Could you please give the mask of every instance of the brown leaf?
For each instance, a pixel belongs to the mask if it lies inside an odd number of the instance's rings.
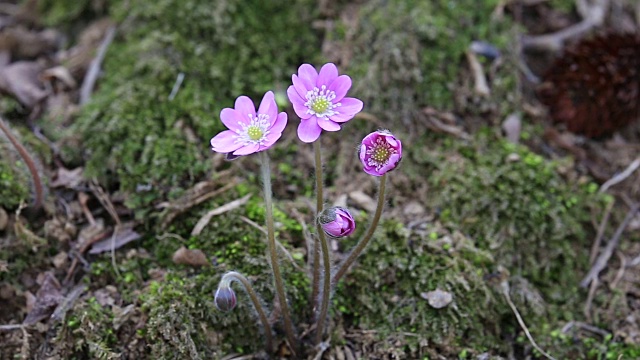
[[[130,228],[126,228],[119,231],[117,231],[114,235],[106,237],[106,238],[94,244],[89,252],[91,254],[97,254],[105,252],[111,251],[112,247],[114,250],[120,248],[127,244],[140,238],[142,236]]]
[[[54,30],[48,29],[40,32],[32,31],[20,26],[4,29],[0,34],[0,51],[5,51],[10,53],[12,58],[24,58],[33,59],[41,55],[53,52],[59,47],[61,37],[59,33]]]
[[[43,70],[41,65],[36,62],[24,61],[18,61],[0,69],[0,93],[5,93],[15,98],[21,103],[28,108],[32,108],[40,102],[46,97],[47,93],[44,89],[39,77],[40,72]]]
[[[201,250],[197,249],[192,250],[185,248],[187,247],[182,246],[173,255],[172,259],[175,264],[195,266],[208,266],[210,265],[209,261],[206,256]]]
[[[78,185],[84,181],[83,174],[83,169],[84,168],[80,167],[70,170],[63,167],[59,167],[55,175],[53,180],[50,185],[53,187],[64,187],[72,189],[76,188]]]
[[[46,272],[45,276],[42,284],[36,295],[36,300],[32,310],[28,314],[23,323],[25,325],[29,325],[34,324],[48,317],[53,312],[55,308],[64,298],[60,291],[61,286],[55,277],[51,272]]]

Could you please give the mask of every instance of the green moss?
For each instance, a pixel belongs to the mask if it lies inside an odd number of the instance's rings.
[[[4,135],[0,132],[0,206],[8,210],[12,210],[18,207],[21,202],[28,202],[30,197],[30,176],[26,165],[20,157],[13,146]]]
[[[354,80],[354,89],[364,101],[368,111],[391,118],[399,118],[405,123],[414,120],[417,111],[424,106],[452,109],[454,105],[453,93],[457,84],[471,77],[463,68],[467,67],[465,53],[473,40],[481,40],[491,43],[502,50],[507,48],[510,41],[508,30],[512,25],[508,18],[488,22],[499,1],[488,1],[462,0],[450,1],[392,0],[371,0],[362,5],[357,15],[357,29],[348,28],[351,24],[340,23],[330,35],[330,39],[345,47],[354,50],[350,53],[348,72]],[[502,89],[514,90],[513,81],[504,79],[515,77],[509,71],[509,67],[502,67],[491,85],[497,87],[491,100],[497,108],[511,103]]]
[[[318,40],[308,24],[315,9],[312,1],[291,2],[281,0],[273,2],[256,1],[246,2],[235,0],[216,2],[197,0],[182,1],[165,0],[156,2],[122,2],[113,6],[113,15],[134,26],[122,26],[125,39],[120,38],[110,47],[105,64],[106,77],[91,104],[76,123],[88,149],[87,171],[131,194],[127,205],[137,209],[146,207],[169,191],[187,187],[204,176],[208,169],[208,140],[223,128],[217,117],[222,107],[231,107],[237,95],[244,94],[258,100],[266,90],[284,91],[291,75],[299,63],[312,60],[318,56]],[[184,81],[172,102],[168,97],[179,73],[184,73]],[[141,187],[151,187],[149,191],[135,191]]]
[[[403,345],[402,353],[411,358],[425,355],[419,344],[427,342],[445,346],[451,351],[459,346],[502,350],[500,337],[500,322],[506,306],[483,279],[493,266],[494,260],[490,253],[476,248],[472,242],[460,233],[450,233],[442,228],[436,231],[438,237],[430,236],[435,232],[408,232],[403,225],[393,221],[386,221],[359,262],[340,285],[334,297],[334,309],[339,309],[346,322],[352,322],[357,327],[364,329],[377,329],[376,337],[381,345],[394,346],[393,339],[401,338]],[[430,306],[423,295],[438,288],[452,294],[453,302],[444,308],[436,309]]]
[[[456,153],[436,160],[438,169],[429,180],[437,190],[433,205],[441,209],[441,220],[451,228],[459,229],[473,238],[477,247],[492,251],[501,264],[539,286],[549,289],[572,289],[577,282],[576,276],[585,269],[589,246],[583,224],[589,221],[589,207],[604,203],[604,197],[590,193],[588,184],[583,185],[568,183],[558,172],[558,162],[549,161],[525,148],[503,141],[495,141],[487,134],[478,137],[474,144],[458,145]],[[573,295],[547,291],[546,295],[560,298]]]

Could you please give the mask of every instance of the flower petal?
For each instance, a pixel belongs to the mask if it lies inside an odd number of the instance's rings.
[[[296,92],[300,97],[303,101],[305,101],[307,92],[313,89],[313,85],[311,88],[307,88],[305,84],[300,78],[300,77],[295,74],[293,75],[292,76],[292,82]]]
[[[338,109],[339,114],[331,116],[331,120],[338,122],[345,122],[353,118],[356,114],[362,110],[363,106],[363,102],[359,99],[346,97],[340,101],[341,105]]]
[[[311,143],[315,141],[319,138],[322,128],[318,125],[316,116],[313,116],[308,119],[303,119],[300,123],[297,130],[298,136],[300,140],[306,143]]]
[[[235,106],[235,110],[239,111],[242,116],[248,119],[249,119],[251,114],[251,117],[255,117],[256,113],[255,112],[255,106],[253,102],[246,96],[241,96],[236,99]]]
[[[225,126],[232,131],[237,132],[243,128],[238,124],[241,123],[248,124],[248,119],[246,116],[242,116],[241,113],[234,109],[228,108],[224,108],[220,114],[220,119]]]
[[[316,86],[316,82],[317,80],[318,74],[314,67],[309,64],[302,64],[298,70],[298,76],[306,89],[311,90]]]
[[[341,75],[334,80],[329,86],[328,89],[334,91],[336,96],[333,102],[340,102],[344,97],[352,85],[352,81],[350,77],[346,75]]]
[[[285,112],[281,112],[277,117],[271,128],[268,130],[270,131],[269,135],[272,134],[281,134],[285,127],[286,127],[287,121],[287,115]]]
[[[274,131],[274,133],[270,133],[267,135],[265,140],[258,151],[262,151],[267,149],[271,147],[282,135],[281,131],[276,133]]]
[[[210,142],[213,151],[221,153],[228,153],[232,152],[243,146],[239,143],[235,142],[236,138],[235,137],[237,134],[230,130],[225,130],[213,137]]]
[[[338,123],[332,121],[324,118],[320,118],[322,119],[318,119],[318,124],[323,130],[328,131],[338,131],[342,128],[341,127]]]
[[[316,82],[316,86],[320,89],[323,84],[328,87],[338,76],[338,70],[336,66],[332,63],[328,63],[323,65],[317,78]]]
[[[257,152],[259,148],[259,144],[255,143],[251,143],[247,145],[242,147],[241,147],[232,154],[235,155],[240,156],[247,155]]]
[[[308,108],[304,105],[305,101],[300,97],[294,87],[295,86],[290,86],[287,90],[287,94],[290,100],[293,105],[295,113],[302,119],[307,119],[313,115],[307,112]]]
[[[275,122],[278,114],[277,111],[277,105],[275,101],[274,94],[272,91],[267,91],[263,97],[258,110],[258,114],[265,114],[269,116],[269,121],[272,125]]]

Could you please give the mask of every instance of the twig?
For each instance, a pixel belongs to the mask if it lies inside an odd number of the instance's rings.
[[[243,205],[248,201],[252,194],[248,194],[241,198],[228,203],[210,211],[206,214],[200,219],[198,221],[191,233],[192,236],[197,236],[201,233],[204,228],[210,221],[213,216],[219,215],[226,212],[237,208]]]
[[[597,255],[598,250],[601,244],[605,229],[609,219],[614,203],[612,200],[607,206],[605,210],[605,214],[598,228],[597,234],[591,249],[590,260],[589,262],[592,266]]]
[[[509,285],[507,281],[503,280],[500,285],[504,296],[508,304],[516,317],[519,324],[525,333],[530,342],[535,349],[547,358],[551,360],[556,360],[554,358],[539,347],[531,335],[528,329],[515,305],[512,301],[509,294]]]
[[[610,334],[608,331],[599,328],[579,321],[571,321],[565,325],[562,329],[561,331],[562,333],[566,333],[570,331],[574,327],[594,333],[603,336],[601,337],[605,337]]]
[[[545,35],[535,36],[523,36],[522,41],[523,49],[528,49],[546,51],[559,51],[567,40],[578,37],[594,28],[601,25],[604,21],[605,15],[609,4],[609,0],[593,0],[594,4],[587,4],[585,1],[577,0],[577,6],[584,18],[581,22],[568,27],[557,32]]]
[[[182,72],[178,74],[176,81],[173,87],[169,96],[168,95],[168,100],[171,101],[174,99],[183,81],[185,76]]]
[[[100,68],[106,54],[108,48],[115,36],[116,29],[115,26],[110,26],[107,30],[104,38],[99,47],[97,55],[91,62],[88,70],[80,90],[80,105],[86,104],[89,100],[100,72]]]
[[[610,187],[619,183],[626,179],[628,177],[636,170],[640,167],[640,157],[636,158],[624,171],[616,175],[607,181],[600,187],[599,192],[606,192]]]
[[[27,166],[32,178],[34,185],[35,198],[34,199],[34,204],[33,204],[35,208],[39,208],[43,205],[44,190],[41,179],[38,172],[34,161],[29,154],[22,144],[15,138],[8,127],[0,116],[0,128],[18,152]]]
[[[619,242],[622,234],[637,212],[640,208],[640,203],[635,203],[630,209],[621,225],[618,228],[604,250],[600,255],[595,263],[580,284],[581,287],[586,288],[592,280],[594,280],[598,275],[607,265],[608,261]]]

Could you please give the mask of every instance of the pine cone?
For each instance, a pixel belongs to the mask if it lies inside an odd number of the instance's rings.
[[[558,58],[544,76],[544,81],[538,89],[538,94],[542,102],[548,106],[550,115],[554,122],[565,124],[568,130],[590,137],[602,137],[610,134],[640,117],[640,34],[613,34],[602,35],[583,41],[567,49],[562,57]]]

